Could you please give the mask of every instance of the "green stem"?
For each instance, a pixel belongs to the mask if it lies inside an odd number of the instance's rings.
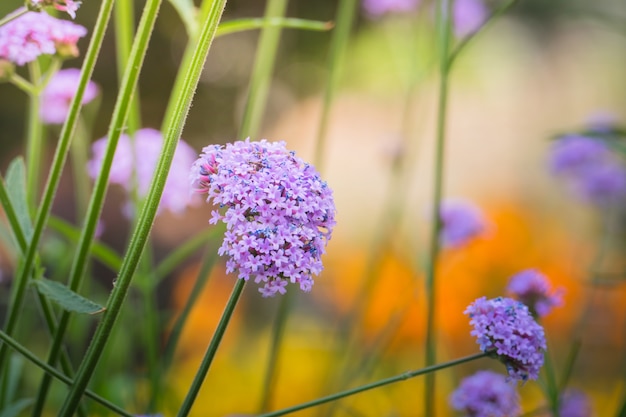
[[[34,266],[38,245],[48,218],[53,200],[58,186],[78,117],[85,89],[90,78],[103,40],[113,0],[102,0],[100,11],[88,49],[86,53],[76,93],[71,102],[69,111],[61,132],[57,148],[54,155],[47,182],[35,220],[35,224],[30,242],[24,256],[23,266],[14,282],[15,291],[11,300],[4,327],[4,331],[10,336],[13,332],[23,303],[27,283]],[[3,374],[7,360],[6,348],[3,344],[0,348],[0,374]]]
[[[14,339],[4,332],[0,330],[0,337],[6,346],[10,347],[19,353],[48,374],[51,375],[60,381],[69,386],[73,384],[73,380],[38,358],[30,351],[25,347],[20,344]],[[118,406],[92,392],[88,390],[85,393],[86,396],[96,401],[105,407],[115,412],[119,415],[127,417],[133,417],[133,415],[125,411]]]
[[[258,132],[261,122],[271,82],[271,75],[274,67],[281,31],[281,27],[269,26],[265,26],[261,32],[249,88],[247,100],[240,132],[240,138],[247,137],[254,137]],[[265,10],[264,16],[267,18],[279,18],[284,17],[288,0],[268,0]]]
[[[43,125],[40,117],[41,97],[40,85],[41,83],[41,69],[38,61],[34,60],[28,64],[31,83],[35,86],[36,92],[29,95],[29,103],[27,149],[27,192],[28,202],[31,207],[36,207],[39,190],[40,175],[42,163],[43,133]]]
[[[315,144],[314,159],[314,163],[318,170],[323,170],[321,165],[325,151],[326,145],[330,112],[339,81],[342,61],[346,50],[349,38],[354,22],[356,12],[357,0],[340,0],[337,11],[337,24],[331,40],[328,62],[328,79],[324,93],[321,117]]]
[[[115,29],[116,55],[117,71],[120,84],[122,83],[124,71],[127,67],[131,51],[134,32],[134,6],[135,2],[131,0],[118,0],[115,5],[114,14]],[[136,91],[130,103],[127,121],[127,133],[131,136],[141,127],[139,100],[139,92]]]
[[[340,392],[324,397],[294,406],[280,410],[260,415],[257,417],[273,417],[285,415],[297,411],[309,408],[357,394],[362,392],[405,380],[422,375],[428,375],[434,372],[484,357],[486,357],[490,354],[483,352],[440,364],[435,365],[416,370],[406,372],[402,374],[377,381],[354,388]]]
[[[268,411],[272,400],[278,372],[277,365],[281,346],[288,317],[293,305],[293,300],[296,295],[294,291],[289,291],[280,299],[278,312],[273,326],[272,339],[263,387],[263,392],[261,398],[260,412],[264,412]]]
[[[190,65],[181,84],[174,97],[173,111],[165,122],[163,147],[150,188],[134,231],[115,286],[107,303],[107,310],[95,333],[94,337],[78,370],[75,382],[67,396],[59,416],[68,417],[73,414],[102,353],[112,328],[118,316],[147,241],[155,216],[180,135],[187,115],[211,44],[227,0],[213,0],[210,5],[208,17],[203,23],[198,40],[190,61]],[[138,36],[143,37],[151,32],[152,27],[146,27],[143,17],[138,30]],[[156,8],[145,15],[152,23],[156,14]],[[149,1],[146,6],[150,5],[154,2]]]
[[[30,95],[37,95],[38,89],[30,82],[19,75],[14,73],[11,76],[9,80],[10,82],[21,90]]]
[[[221,23],[217,30],[216,37],[256,29],[262,29],[268,27],[290,28],[295,29],[317,31],[326,31],[332,29],[334,25],[330,22],[316,21],[312,20],[295,18],[273,17],[268,18],[264,17],[262,18],[248,18],[236,19]]]
[[[238,278],[236,283],[223,313],[206,351],[202,361],[192,383],[184,401],[177,415],[179,417],[184,417],[188,415],[211,365],[234,310],[245,286],[245,281]]]
[[[77,124],[76,134],[70,148],[72,165],[73,183],[75,185],[76,211],[76,218],[79,224],[86,214],[89,198],[91,191],[91,183],[88,176],[85,175],[85,171],[89,158],[89,133],[82,117]]]
[[[27,13],[29,10],[24,7],[22,7],[0,19],[0,27],[23,15]]]
[[[448,93],[449,71],[448,58],[451,34],[451,0],[438,0],[437,7],[438,45],[440,57],[439,75],[440,79],[437,118],[433,192],[431,212],[432,218],[432,227],[429,243],[429,255],[426,267],[426,298],[427,302],[426,325],[425,356],[426,367],[436,363],[436,296],[436,279],[440,248],[439,234],[442,226],[440,215],[444,178],[446,126]],[[435,415],[435,374],[428,374],[425,380],[424,399],[424,415],[429,416]]]
[[[217,259],[217,252],[212,244],[209,247],[202,264],[195,283],[185,304],[179,316],[176,321],[168,338],[164,351],[162,364],[163,368],[163,373],[167,372],[172,362],[181,335],[188,317],[200,296],[209,279],[211,270],[214,266]]]

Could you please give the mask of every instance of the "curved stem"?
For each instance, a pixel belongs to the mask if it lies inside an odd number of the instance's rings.
[[[373,389],[412,378],[421,375],[428,375],[434,372],[488,356],[490,353],[482,353],[471,355],[466,357],[420,369],[406,372],[402,374],[377,381],[354,388],[323,397],[298,405],[272,412],[263,414],[257,417],[273,417],[285,415],[297,411],[313,407]]]

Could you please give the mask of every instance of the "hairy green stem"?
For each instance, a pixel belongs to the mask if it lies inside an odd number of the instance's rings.
[[[277,17],[264,17],[262,18],[248,18],[236,19],[221,23],[217,30],[216,37],[218,37],[234,33],[256,29],[262,29],[268,27],[274,27],[295,29],[317,31],[326,31],[332,29],[334,25],[330,22],[317,21],[305,19]]]
[[[366,391],[409,379],[421,375],[428,375],[434,372],[488,356],[490,354],[483,352],[447,362],[404,373],[347,390],[294,406],[280,410],[260,415],[257,417],[274,417],[288,414],[305,409],[309,408],[340,399]]]
[[[135,2],[131,0],[117,0],[114,10],[114,26],[115,30],[116,54],[117,71],[120,84],[122,83],[123,75],[128,64],[131,52],[134,33],[134,6]],[[137,90],[130,102],[128,115],[126,123],[127,133],[132,136],[141,126],[139,95]]]

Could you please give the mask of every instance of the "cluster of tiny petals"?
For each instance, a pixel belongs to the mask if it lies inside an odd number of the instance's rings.
[[[114,157],[108,182],[118,184],[125,188],[129,194],[133,192],[133,184],[136,184],[138,197],[145,197],[151,183],[163,145],[163,137],[160,131],[148,128],[144,128],[137,131],[132,139],[124,134],[120,136]],[[181,139],[177,145],[169,174],[168,175],[159,206],[159,213],[163,208],[177,214],[182,213],[188,206],[193,204],[188,183],[188,169],[196,158],[196,151]],[[106,137],[94,142],[92,147],[93,157],[89,162],[87,168],[89,175],[95,179],[99,173],[104,157],[108,141]],[[125,213],[129,218],[133,213],[127,209]]]
[[[0,27],[0,57],[8,60],[18,65],[22,65],[35,60],[39,56],[45,54],[59,54],[65,56],[77,56],[77,49],[76,45],[79,39],[87,34],[87,30],[83,27],[72,22],[55,18],[44,12],[26,12],[26,13]]]
[[[218,252],[220,256],[227,256],[227,272],[237,272],[239,279],[248,280],[252,278],[261,285],[260,292],[265,296],[284,294],[288,283],[295,283],[304,291],[309,291],[313,284],[312,276],[320,273],[322,269],[321,259],[335,223],[335,209],[332,191],[320,177],[314,167],[304,162],[286,149],[285,142],[271,142],[264,140],[254,143],[248,139],[223,146],[213,145],[205,147],[199,159],[193,164],[190,177],[192,188],[201,193],[207,193],[207,202],[211,202],[219,209],[212,212],[210,223],[224,222],[227,227],[223,243]]]
[[[40,116],[45,123],[54,124],[59,124],[64,122],[68,113],[70,104],[77,91],[80,74],[80,70],[73,68],[68,68],[58,72],[51,78],[43,92]],[[99,94],[99,87],[93,82],[89,80],[83,95],[82,104],[86,104],[93,100]]]
[[[559,408],[559,417],[593,417],[593,411],[589,397],[583,392],[577,389],[569,388],[562,393],[559,399],[560,403]]]
[[[450,403],[453,409],[461,412],[465,417],[514,417],[518,415],[520,411],[519,398],[516,388],[504,375],[490,371],[480,371],[464,379],[459,386],[450,396]]]
[[[556,140],[552,146],[549,163],[553,173],[565,179],[576,194],[592,203],[603,205],[614,203],[626,197],[626,168],[621,160],[610,148],[603,139],[574,135],[566,135]]]
[[[442,203],[440,211],[440,217],[442,224],[440,234],[441,245],[446,248],[457,248],[463,246],[473,239],[485,233],[487,228],[487,223],[480,209],[470,202],[459,200],[447,200]]]
[[[551,293],[550,285],[548,280],[545,275],[534,269],[530,269],[519,272],[511,277],[507,286],[507,292],[529,307],[530,311],[538,316],[542,317],[546,315],[555,307],[559,306],[563,303],[561,290]]]
[[[58,10],[65,12],[69,15],[74,19],[76,16],[76,12],[80,6],[82,2],[78,1],[70,0],[30,0],[30,3],[28,5],[29,9],[39,11],[42,7],[51,6]]]
[[[482,351],[494,354],[506,367],[510,377],[517,380],[537,379],[540,368],[543,364],[546,347],[546,342],[543,328],[536,322],[526,306],[520,302],[510,298],[500,297],[493,299],[481,297],[469,306],[465,312],[471,318],[470,323],[473,327],[471,334],[476,337]]]

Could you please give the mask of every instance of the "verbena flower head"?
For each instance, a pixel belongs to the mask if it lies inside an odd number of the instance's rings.
[[[87,30],[83,27],[72,22],[55,18],[43,12],[28,12],[21,16],[0,27],[0,58],[4,58],[19,65],[23,65],[34,60],[39,56],[45,54],[56,54],[62,57],[72,57],[78,55],[77,43],[79,39],[87,34]]]
[[[365,12],[369,17],[376,18],[388,13],[396,13],[409,12],[416,9],[419,4],[419,0],[363,0],[362,6]]]
[[[568,135],[556,140],[552,146],[549,163],[552,172],[564,179],[576,194],[588,201],[600,205],[613,204],[622,200],[626,197],[626,169],[622,161],[609,147],[602,139],[573,135]]]
[[[137,195],[141,198],[146,196],[155,171],[163,144],[163,138],[160,131],[148,128],[137,130],[132,140],[128,135],[121,134],[112,164],[109,181],[125,188],[129,194],[133,192],[133,185],[136,181]],[[166,209],[174,213],[181,213],[194,202],[191,198],[188,177],[189,168],[196,158],[196,151],[182,140],[179,140],[160,202],[159,211]],[[92,147],[93,157],[89,162],[87,167],[89,175],[95,179],[99,173],[107,145],[107,137],[95,141]],[[133,213],[126,211],[125,215],[129,216]]]
[[[577,389],[570,388],[564,391],[559,398],[560,403],[559,412],[560,417],[591,417],[594,415],[589,397],[583,392]]]
[[[227,227],[223,243],[219,249],[220,256],[227,256],[227,272],[237,272],[240,279],[248,280],[252,278],[262,285],[260,292],[265,296],[284,294],[288,283],[298,284],[301,290],[309,291],[313,284],[313,275],[317,275],[323,270],[321,259],[335,223],[335,208],[332,191],[322,179],[314,167],[304,162],[286,149],[285,142],[252,141],[248,139],[223,146],[213,145],[205,147],[200,157],[193,165],[190,178],[193,188],[202,193],[207,193],[207,200],[221,209],[213,211],[210,223],[224,222]]]
[[[513,417],[518,416],[520,411],[519,396],[514,385],[510,383],[504,375],[490,371],[480,371],[464,379],[459,386],[450,396],[450,403],[453,409],[461,412],[464,416],[471,417]]]
[[[510,278],[507,288],[507,292],[526,305],[534,315],[543,316],[547,315],[554,307],[562,305],[562,291],[551,293],[550,285],[546,276],[534,269],[529,269],[519,272]]]
[[[453,23],[455,35],[458,37],[463,37],[477,31],[485,21],[488,15],[488,10],[482,0],[455,0],[453,4]]]
[[[468,202],[460,200],[448,200],[441,203],[440,216],[442,224],[441,228],[440,237],[442,246],[446,248],[456,248],[464,245],[473,239],[483,234],[487,228],[487,223],[480,209],[474,205]]]
[[[485,297],[480,297],[464,311],[471,318],[470,323],[473,327],[471,334],[476,337],[482,351],[491,353],[501,361],[506,367],[510,377],[518,380],[537,379],[540,368],[543,364],[546,347],[546,342],[543,328],[536,322],[525,305],[518,301],[509,298],[501,297],[489,300]]]
[[[73,68],[58,71],[50,80],[43,92],[40,116],[45,123],[54,124],[60,124],[64,122],[67,116],[71,101],[76,93],[80,76],[80,70]],[[95,83],[90,81],[87,85],[82,100],[82,104],[86,104],[93,100],[99,93],[98,87]]]
[[[70,0],[30,0],[27,7],[31,10],[40,11],[42,7],[52,6],[56,9],[68,13],[72,18],[76,18],[76,12],[80,6],[82,2],[78,1]]]

